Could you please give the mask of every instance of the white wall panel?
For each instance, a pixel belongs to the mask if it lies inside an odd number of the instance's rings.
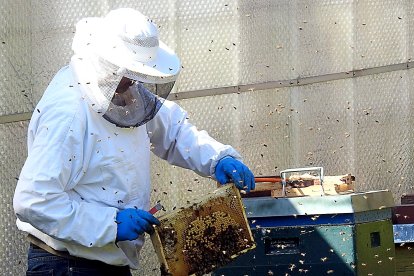
[[[294,67],[296,58],[295,53],[295,39],[292,35],[296,26],[295,20],[294,1],[284,0],[279,1],[267,0],[257,0],[253,1],[239,1],[239,19],[240,23],[239,38],[240,42],[239,51],[239,61],[237,65],[239,72],[239,84],[245,84],[272,81],[273,80],[283,80],[295,78],[297,75]]]
[[[356,131],[355,142],[355,170],[359,178],[358,182],[361,190],[390,189],[393,193],[398,203],[403,192],[413,192],[413,142],[412,123],[413,110],[412,103],[413,95],[412,84],[414,71],[404,72],[399,71],[390,73],[363,77],[355,80],[355,117],[354,122]]]
[[[350,0],[320,1],[306,0],[301,0],[292,2],[297,3],[291,7],[295,13],[296,22],[293,31],[293,36],[297,39],[295,47],[296,64],[294,68],[297,76],[304,77],[322,75],[337,72],[345,72],[351,70],[353,65],[352,56],[354,51],[353,22],[353,7],[354,1]]]
[[[354,172],[354,145],[353,141],[355,136],[353,125],[353,117],[354,105],[352,80],[339,80],[330,82],[297,87],[292,89],[290,94],[292,99],[293,118],[292,127],[292,149],[294,153],[293,159],[294,167],[317,166],[323,166],[326,175],[336,175]]]
[[[26,155],[26,144],[27,122],[17,122],[19,123],[0,124],[0,151],[1,155],[0,162],[0,175],[1,179],[0,190],[0,238],[0,275],[23,275],[26,267],[26,254],[28,247],[24,234],[18,230],[15,223],[16,219],[13,209],[12,204],[13,195],[19,174]]]
[[[30,32],[31,27],[30,22],[30,5],[26,5],[26,1],[14,1],[9,0],[0,2],[0,89],[1,93],[0,102],[0,116],[15,113],[30,112],[34,107],[34,101],[31,91],[31,55]]]
[[[180,40],[178,50],[184,68],[181,74],[178,88],[180,91],[204,89],[206,88],[228,86],[237,84],[237,77],[238,35],[238,18],[236,1],[218,0],[206,0],[198,1],[196,5],[193,1],[189,0],[177,1],[177,34]]]
[[[240,122],[238,127],[240,131],[239,146],[240,151],[243,156],[246,163],[256,175],[278,175],[281,170],[288,168],[293,165],[292,160],[293,151],[291,127],[292,118],[291,102],[290,91],[287,87],[282,89],[272,89],[261,91],[253,91],[240,94],[240,104],[238,108],[240,111]]]
[[[407,61],[408,42],[407,23],[410,19],[407,19],[407,2],[404,0],[384,0],[380,1],[374,0],[366,0],[364,1],[355,1],[354,6],[354,37],[355,41],[354,46],[354,69],[360,69],[370,67],[381,66],[403,62]]]
[[[408,27],[407,34],[408,38],[408,53],[407,60],[409,61],[413,61],[414,59],[414,1],[408,0],[406,0],[406,6],[407,4],[406,10],[405,21]]]

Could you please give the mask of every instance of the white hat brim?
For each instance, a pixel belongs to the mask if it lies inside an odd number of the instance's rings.
[[[139,60],[123,43],[118,40],[115,47],[108,43],[108,46],[96,46],[99,48],[98,53],[102,58],[117,66],[147,77],[146,79],[150,79],[153,83],[163,83],[171,81],[175,81],[181,69],[180,60],[173,50],[160,40],[159,45],[156,49],[154,57],[149,60],[144,62]],[[138,79],[136,80],[143,81]]]
[[[156,57],[147,62],[141,62],[137,60],[123,60],[118,64],[131,71],[136,72],[156,78],[160,78],[160,82],[164,82],[163,79],[168,80],[175,77],[179,74],[181,68],[179,59],[177,55],[163,42],[159,41],[159,46],[156,53]]]

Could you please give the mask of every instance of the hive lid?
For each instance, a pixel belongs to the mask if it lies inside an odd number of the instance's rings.
[[[150,236],[160,262],[163,275],[203,275],[210,272],[219,267],[227,264],[240,255],[256,247],[246,217],[239,192],[233,184],[229,184],[218,189],[202,198],[192,202],[187,206],[160,217],[160,226],[155,227],[155,232]]]
[[[374,191],[355,193],[340,195],[318,196],[289,198],[274,198],[270,197],[254,198],[247,198],[243,200],[248,218],[280,216],[303,215],[332,214],[338,214],[340,213],[347,214],[394,207],[394,200],[391,192],[387,190],[382,190],[380,191]]]

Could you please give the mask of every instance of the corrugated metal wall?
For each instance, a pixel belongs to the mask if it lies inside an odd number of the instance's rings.
[[[324,167],[327,175],[351,173],[357,177],[358,190],[391,189],[397,202],[403,193],[412,192],[413,151],[412,112],[414,73],[412,61],[414,53],[414,2],[407,0],[201,0],[105,0],[80,1],[70,0],[3,0],[0,4],[0,122],[1,181],[0,190],[0,275],[22,275],[26,265],[24,236],[15,228],[12,206],[12,198],[18,175],[26,156],[26,130],[30,115],[54,73],[68,62],[75,23],[84,16],[102,16],[111,9],[119,7],[134,7],[151,17],[159,25],[162,40],[173,47],[181,57],[184,67],[178,83],[177,101],[188,110],[192,122],[222,142],[232,144],[241,152],[256,175],[278,174],[280,170],[311,165]],[[162,200],[168,211],[190,199],[214,188],[215,182],[153,159],[153,201]],[[147,243],[144,249],[139,275],[156,275],[157,263],[151,244]]]

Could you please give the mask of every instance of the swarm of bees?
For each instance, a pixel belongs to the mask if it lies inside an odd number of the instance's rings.
[[[161,240],[165,247],[164,247],[167,258],[171,258],[172,257],[174,253],[174,249],[177,242],[177,234],[172,224],[171,223],[167,225],[162,227],[159,231]]]
[[[209,216],[201,217],[193,221],[189,226],[184,246],[186,262],[190,265],[190,271],[195,272],[197,271],[196,275],[202,275],[211,271],[215,267],[229,263],[231,260],[231,256],[253,245],[249,241],[242,238],[242,236],[244,229],[237,227],[237,223],[228,214],[218,211]]]

